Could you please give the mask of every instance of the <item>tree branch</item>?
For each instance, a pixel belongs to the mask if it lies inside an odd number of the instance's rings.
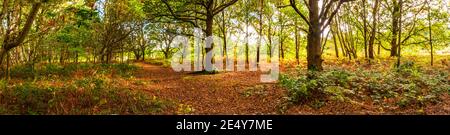
[[[311,23],[310,22],[300,11],[297,7],[296,4],[296,0],[290,0],[290,3],[291,5],[297,13],[298,14],[299,14],[302,19],[307,23],[309,27],[311,27]]]
[[[169,11],[175,19],[180,20],[184,22],[186,22],[191,23],[194,27],[198,27],[198,25],[194,22],[191,20],[190,20],[179,18],[177,14],[176,15],[172,8],[167,1],[168,0],[163,0],[164,5],[165,4]]]
[[[352,1],[354,0],[340,0],[336,8],[332,13],[328,19],[326,20],[324,20],[321,22],[320,23],[322,27],[321,28],[321,32],[323,32],[324,31],[326,27],[328,27],[331,22],[331,21],[337,13],[342,5],[343,3]],[[327,22],[324,22],[325,21]]]
[[[238,0],[233,0],[229,2],[219,6],[214,9],[213,10],[213,15],[215,15],[221,12],[226,8],[236,3]]]
[[[25,38],[29,32],[33,23],[40,8],[42,4],[41,2],[37,2],[33,4],[29,14],[28,15],[26,22],[15,41],[11,43],[5,45],[5,50],[8,50],[15,47],[19,46],[25,39]]]

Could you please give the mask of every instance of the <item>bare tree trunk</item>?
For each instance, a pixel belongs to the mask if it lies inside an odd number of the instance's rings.
[[[146,53],[145,52],[146,50],[145,46],[142,50],[142,61],[145,61],[145,57]]]
[[[267,18],[269,19],[268,30],[268,36],[269,44],[268,44],[269,46],[267,50],[268,50],[269,57],[269,61],[271,61],[272,53],[271,49],[272,51],[272,19],[271,17]]]
[[[299,38],[298,27],[297,28],[298,22],[296,18],[295,18],[294,22],[295,24],[294,29],[295,35],[294,33],[295,37],[295,55],[296,61],[298,65],[300,64],[299,57],[299,40],[298,42]]]
[[[323,61],[321,57],[321,29],[320,21],[319,16],[319,10],[318,1],[316,0],[309,0],[309,4],[310,10],[309,18],[311,25],[309,28],[309,33],[307,39],[308,40],[307,47],[307,52],[308,70],[314,70],[321,71],[323,70],[322,63]]]
[[[284,28],[284,24],[283,24],[284,22],[282,14],[280,14],[279,18],[279,22],[281,26],[280,27],[280,31],[279,35],[280,47],[279,45],[281,53],[280,54],[281,57],[280,57],[283,63],[285,57],[284,42],[283,36]]]
[[[349,59],[351,59],[349,50],[347,46],[348,46],[345,38],[346,38],[342,33],[340,25],[340,18],[336,18],[336,22],[335,24],[337,25],[336,29],[336,33],[338,38],[340,42],[341,50],[343,54],[344,57],[349,57]]]
[[[399,27],[399,10],[400,8],[397,2],[397,0],[393,0],[393,4],[394,8],[392,14],[393,18],[392,19],[392,32],[391,49],[391,57],[398,56],[398,40],[397,42]]]
[[[246,70],[248,67],[248,69],[250,68],[249,55],[249,35],[250,37],[249,32],[250,15],[249,11],[250,12],[248,8],[251,8],[247,6],[249,5],[250,4],[246,3],[247,7],[246,6],[245,13],[245,40],[246,40],[245,43],[245,64]]]
[[[352,53],[354,58],[357,59],[357,55],[356,51],[357,51],[355,44],[355,41],[352,35],[353,35],[353,31],[350,26],[349,32],[348,35],[349,33],[348,37],[351,39],[349,41],[351,52]]]
[[[206,20],[206,29],[205,34],[206,32],[206,37],[211,37],[213,34],[213,17],[212,13],[208,13]],[[205,52],[207,56],[205,57],[210,58],[212,58],[211,60],[211,64],[213,62],[213,54],[211,53],[207,53],[213,50],[214,46],[214,44],[211,44],[210,48],[205,48]],[[208,71],[212,71],[212,66],[208,66],[204,65],[204,69]]]
[[[262,45],[261,38],[262,37],[263,33],[263,15],[262,17],[264,10],[263,11],[264,7],[264,0],[260,0],[260,7],[259,22],[259,36],[260,38],[258,39],[259,41],[258,40],[257,51],[257,55],[256,53],[257,57],[256,59],[257,63],[257,67],[259,67],[260,57],[260,48]]]
[[[6,55],[5,51],[2,47],[2,49],[0,49],[0,68],[4,69],[3,68],[3,67],[1,63],[3,63],[4,58],[5,60]]]
[[[222,62],[223,64],[224,65],[226,65],[228,57],[227,52],[227,31],[226,26],[225,11],[222,11],[222,27],[223,43],[223,58],[224,58]],[[226,67],[224,66],[224,70]]]
[[[6,61],[6,80],[10,80],[10,61],[11,57],[10,59],[10,54],[8,51],[6,55],[7,55],[6,58],[7,56]]]
[[[370,59],[374,59],[374,43],[377,31],[377,20],[378,22],[377,18],[378,14],[377,16],[379,5],[379,0],[375,0],[375,3],[372,14],[373,19],[371,20],[373,21],[372,24],[371,36],[369,40],[369,46],[368,50],[369,49],[368,54]]]
[[[79,53],[77,52],[75,52],[75,63],[78,63],[79,59]]]
[[[368,52],[367,45],[368,47],[367,40],[367,30],[368,32],[367,25],[367,21],[366,6],[366,0],[362,0],[363,6],[362,4],[363,8],[363,32],[364,48],[365,58],[369,57],[368,56]]]
[[[336,58],[339,58],[339,54],[338,45],[337,44],[336,33],[332,32],[334,31],[330,29],[333,37],[333,41],[335,46],[334,46]]]
[[[401,55],[401,46],[402,42],[401,38],[402,34],[402,10],[403,0],[400,0],[399,5],[400,10],[399,13],[399,27],[398,42],[398,52],[397,67],[400,67]]]
[[[430,52],[431,61],[430,62],[432,67],[434,62],[433,49],[432,34],[432,30],[431,15],[431,11],[430,0],[427,1],[428,5],[428,15],[429,31],[429,42],[431,51]]]

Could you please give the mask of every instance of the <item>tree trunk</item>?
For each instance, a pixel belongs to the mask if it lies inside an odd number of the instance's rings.
[[[352,36],[353,34],[353,28],[352,30],[350,26],[349,28],[349,32],[348,35],[349,39],[349,43],[351,51],[352,54],[355,59],[357,59],[357,49],[355,43],[354,37]]]
[[[295,35],[294,33],[295,37],[295,55],[296,61],[298,65],[300,64],[299,57],[299,43],[298,38],[299,40],[298,34],[299,36],[298,31],[298,26],[297,28],[298,22],[296,18],[294,21],[295,24],[294,29]]]
[[[145,52],[146,48],[144,47],[142,51],[142,61],[145,61],[145,57],[146,53]]]
[[[373,19],[371,20],[373,21],[372,24],[371,36],[369,40],[368,53],[370,59],[374,59],[374,43],[377,30],[377,16],[379,5],[379,0],[375,0],[375,3],[372,14]]]
[[[136,60],[140,60],[142,54],[141,53],[139,50],[134,50],[133,52],[135,56]]]
[[[431,51],[430,52],[431,61],[430,62],[432,67],[434,62],[433,50],[432,35],[432,30],[431,15],[431,9],[430,2],[429,0],[427,1],[428,5],[428,15],[429,31],[429,42]]]
[[[78,63],[79,59],[79,53],[77,52],[75,52],[75,63]]]
[[[112,48],[108,48],[107,51],[106,63],[108,64],[111,63],[113,57],[112,52],[113,51]]]
[[[310,21],[311,25],[309,28],[309,31],[307,39],[307,54],[308,70],[314,70],[321,71],[323,70],[322,63],[323,61],[321,57],[321,31],[321,27],[319,21],[319,10],[318,1],[316,0],[309,0],[310,13],[309,16]]]
[[[261,39],[262,40],[261,38],[263,34],[263,15],[262,17],[263,13],[264,5],[264,0],[260,0],[260,7],[259,22],[259,37],[260,37],[258,42],[257,49],[257,55],[256,53],[257,57],[256,59],[257,63],[257,67],[259,67],[260,57],[260,48],[262,43]]]
[[[226,26],[225,15],[225,11],[222,11],[222,25],[223,29],[222,27],[223,43],[223,62],[222,60],[223,65],[226,65],[228,59],[227,50],[227,33]],[[224,69],[226,69],[226,66],[224,66]]]
[[[10,80],[10,58],[11,60],[10,55],[7,51],[6,58],[6,80]]]
[[[281,53],[280,52],[281,57],[280,57],[283,63],[285,57],[284,48],[284,41],[283,36],[284,24],[283,24],[284,22],[282,14],[280,14],[279,18],[279,22],[281,26],[280,27],[280,31],[279,35],[280,47],[279,45],[280,49]],[[320,38],[319,39],[320,41]]]
[[[401,38],[402,34],[402,6],[403,2],[404,1],[400,0],[399,5],[400,10],[399,13],[399,27],[398,42],[398,52],[397,67],[400,67],[401,53],[401,46],[402,42]]]
[[[206,31],[205,31],[207,39],[208,38],[213,36],[213,17],[212,13],[208,13],[206,20]],[[213,55],[212,53],[208,53],[214,48],[214,44],[212,43],[210,47],[208,48],[205,47],[205,51],[206,55],[207,58],[211,58],[211,61],[209,62],[213,63]],[[212,71],[212,65],[206,66],[208,65],[204,65],[204,69],[208,71]]]
[[[245,67],[249,69],[250,68],[249,55],[249,24],[250,26],[249,21],[249,15],[250,17],[248,9],[246,9],[246,13],[245,24],[246,25],[245,28],[246,26],[245,35],[246,40],[245,47]]]
[[[344,39],[342,38],[344,38],[341,33],[340,26],[339,28],[340,24],[339,18],[336,18],[335,23],[334,23],[336,26],[336,32],[335,32],[337,37],[339,41],[340,46],[343,56],[346,57],[347,55]]]
[[[362,0],[363,6],[362,4],[363,8],[363,32],[364,48],[365,58],[369,57],[368,56],[368,52],[367,45],[368,47],[367,40],[367,30],[368,32],[367,26],[367,22],[366,7],[366,0]]]
[[[398,56],[398,49],[397,40],[399,28],[399,12],[399,8],[400,8],[397,2],[397,0],[393,0],[393,4],[394,8],[392,14],[393,18],[392,19],[392,32],[391,49],[391,57]]]
[[[337,43],[336,35],[337,34],[333,32],[333,29],[332,31],[330,27],[330,29],[333,37],[333,41],[335,46],[334,46],[336,58],[339,58],[339,51]]]
[[[269,61],[271,61],[272,55],[272,21],[271,23],[272,19],[271,16],[267,19],[269,19],[268,30],[268,38],[269,42],[268,46],[269,46],[267,50],[268,50],[269,57]]]
[[[2,64],[6,56],[6,52],[2,47],[0,50],[0,68],[3,69],[3,65]]]

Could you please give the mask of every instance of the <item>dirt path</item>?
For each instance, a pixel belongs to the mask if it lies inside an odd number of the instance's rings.
[[[143,63],[135,64],[143,68],[135,75],[138,80],[145,82],[145,85],[138,88],[163,99],[168,99],[174,101],[179,104],[190,105],[194,109],[193,114],[273,114],[277,113],[277,105],[279,105],[284,94],[282,89],[275,84],[268,84],[260,83],[260,73],[254,72],[230,72],[211,75],[202,75],[190,74],[187,72],[176,72],[169,68],[165,68],[160,66]]]

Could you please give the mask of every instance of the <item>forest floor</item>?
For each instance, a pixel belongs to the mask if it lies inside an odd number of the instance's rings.
[[[369,100],[360,101],[344,102],[332,100],[321,101],[320,107],[314,107],[314,105],[306,104],[301,105],[293,104],[289,104],[286,99],[287,90],[277,83],[260,83],[260,72],[226,72],[210,75],[194,74],[187,72],[175,72],[169,67],[142,62],[134,64],[142,68],[135,74],[136,79],[143,83],[136,85],[126,86],[133,90],[141,90],[151,95],[177,103],[177,108],[170,110],[166,110],[164,114],[240,114],[301,114],[305,115],[314,114],[408,114],[450,114],[450,99],[448,94],[444,94],[440,97],[444,100],[436,104],[428,105],[421,107],[404,108],[394,107],[385,107],[378,105]]]
[[[331,114],[354,115],[380,115],[391,114],[400,115],[407,114],[446,115],[450,114],[450,83],[448,57],[439,57],[435,66],[431,67],[418,58],[407,58],[399,69],[393,66],[395,59],[382,59],[369,62],[362,60],[349,61],[345,60],[330,60],[324,62],[325,71],[312,73],[315,77],[311,79],[306,79],[306,74],[310,74],[305,68],[306,62],[294,63],[282,62],[280,68],[281,72],[279,81],[274,83],[264,83],[260,81],[262,72],[221,72],[214,74],[209,74],[190,72],[176,72],[163,60],[150,60],[143,62],[105,64],[87,63],[60,65],[42,63],[34,68],[25,65],[16,67],[11,70],[12,79],[8,81],[0,80],[0,114],[85,114],[89,115],[102,114],[171,114],[181,115],[190,114],[213,115],[276,115],[280,114],[289,115],[326,115]]]
[[[139,90],[143,90],[162,99],[167,99],[179,103],[182,107],[180,108],[191,108],[191,111],[185,111],[178,109],[176,113],[203,114],[276,114],[278,106],[284,94],[282,89],[277,84],[268,84],[260,83],[260,73],[256,72],[230,72],[211,75],[194,74],[186,72],[176,72],[169,68],[161,66],[144,63],[137,63],[137,65],[143,68],[135,74],[136,79],[147,82],[146,85],[134,86],[130,89]]]

